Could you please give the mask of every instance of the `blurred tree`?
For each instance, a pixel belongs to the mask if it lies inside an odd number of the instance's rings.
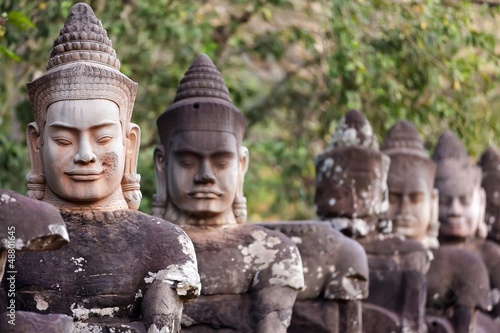
[[[122,63],[122,71],[140,84],[133,119],[143,129],[139,169],[144,197],[141,210],[150,212],[155,181],[152,160],[152,150],[158,141],[155,120],[172,101],[179,81],[197,54],[203,52],[212,57],[225,79],[233,100],[248,118],[246,142],[251,154],[251,162],[245,185],[251,221],[313,217],[312,198],[314,191],[314,156],[323,150],[337,121],[349,108],[357,108],[366,113],[380,139],[397,119],[406,118],[414,122],[432,147],[439,132],[447,127],[457,131],[475,156],[499,134],[500,114],[493,111],[493,102],[498,106],[500,79],[498,38],[500,12],[498,7],[481,6],[466,2],[438,0],[401,1],[387,0],[366,1],[322,0],[237,0],[182,1],[90,0],[91,5],[107,30]],[[0,185],[24,193],[28,161],[23,132],[32,117],[24,84],[43,72],[53,39],[57,36],[74,1],[6,0],[0,7],[0,45],[9,52],[0,52]],[[19,26],[7,17],[13,11],[29,19]],[[30,20],[37,28],[24,30]]]

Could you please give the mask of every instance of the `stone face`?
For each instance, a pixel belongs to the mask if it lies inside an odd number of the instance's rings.
[[[483,221],[485,205],[485,195],[480,186],[481,178],[481,172],[480,168],[471,164],[464,147],[453,132],[447,131],[441,135],[432,158],[437,162],[437,169],[435,181],[435,187],[439,190],[440,200],[439,207],[440,237],[459,238],[465,239],[477,236],[482,237],[486,237],[486,229]]]
[[[495,147],[490,146],[484,151],[479,160],[478,163],[482,170],[483,175],[481,185],[485,191],[486,195],[486,201],[485,222],[488,227],[488,238],[500,244],[500,165],[500,151]]]
[[[180,228],[166,221],[137,212],[141,197],[139,182],[141,177],[136,173],[137,155],[140,142],[140,132],[138,126],[130,122],[137,85],[119,71],[120,64],[106,32],[90,7],[82,2],[71,8],[64,27],[55,41],[47,67],[47,72],[27,85],[30,99],[34,108],[35,122],[28,125],[27,136],[32,167],[28,180],[28,196],[50,203],[60,210],[67,225],[72,242],[58,253],[43,252],[32,255],[18,254],[17,301],[20,309],[41,313],[61,313],[74,317],[76,332],[105,331],[113,332],[179,331],[183,302],[198,297],[200,288],[195,255],[192,243]]]
[[[481,169],[470,163],[469,158],[463,145],[454,133],[447,131],[440,138],[433,157],[438,163],[435,186],[438,188],[440,197],[439,214],[439,220],[441,224],[439,235],[440,242],[458,249],[463,249],[473,252],[485,264],[489,277],[489,285],[493,292],[500,287],[498,268],[500,261],[500,247],[496,243],[484,240],[487,234],[487,228],[484,222],[484,215],[486,202],[485,192],[481,187]],[[498,318],[500,312],[498,306],[487,309],[491,317]],[[465,325],[463,319],[460,324]],[[485,159],[484,164],[488,165]],[[456,328],[457,320],[454,324]]]
[[[182,324],[184,332],[285,332],[290,323],[292,308],[298,292],[304,285],[304,280],[300,255],[295,244],[281,233],[258,226],[244,225],[246,218],[246,200],[243,194],[243,179],[248,166],[248,150],[241,145],[244,132],[244,117],[232,103],[222,77],[208,56],[198,55],[180,83],[175,100],[157,120],[161,143],[155,151],[155,164],[157,179],[157,192],[154,198],[154,214],[172,221],[182,226],[193,242],[196,252],[202,287],[200,299],[186,305],[183,314]]]
[[[420,241],[427,247],[434,248],[438,246],[437,236],[438,228],[438,192],[434,188],[434,179],[436,171],[436,164],[427,157],[423,144],[414,125],[408,121],[398,121],[389,131],[387,136],[381,146],[381,150],[391,157],[391,164],[388,175],[389,199],[389,205],[388,216],[393,222],[394,231],[409,239]]]
[[[430,259],[425,248],[417,241],[405,240],[400,236],[392,233],[392,224],[386,217],[389,207],[387,199],[388,192],[387,183],[387,176],[389,169],[390,158],[378,151],[378,145],[367,120],[358,111],[350,111],[340,122],[334,133],[329,146],[316,160],[316,207],[319,218],[330,224],[345,234],[358,240],[366,252],[370,274],[370,285],[367,306],[363,308],[363,327],[377,329],[383,332],[398,330],[416,332],[424,332],[425,278]],[[387,149],[399,148],[400,144],[387,145]]]

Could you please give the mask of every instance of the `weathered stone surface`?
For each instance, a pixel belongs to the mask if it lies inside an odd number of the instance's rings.
[[[378,151],[378,145],[366,118],[359,111],[350,111],[340,122],[334,133],[330,145],[325,152],[318,157],[316,163],[316,203],[318,216],[345,234],[358,240],[366,251],[370,274],[369,296],[367,302],[370,306],[381,307],[384,311],[366,313],[366,318],[374,327],[362,325],[364,329],[374,332],[386,332],[397,328],[398,331],[425,332],[424,314],[425,298],[425,277],[430,259],[425,248],[418,241],[406,240],[392,234],[392,223],[385,217],[389,207],[387,197],[388,193],[387,180],[390,158]],[[378,316],[385,316],[386,323],[371,321]]]
[[[318,221],[286,221],[260,224],[268,228],[280,231],[293,240],[299,249],[302,259],[305,282],[305,287],[298,295],[294,306],[292,320],[288,332],[360,332],[361,326],[361,300],[367,297],[368,291],[368,267],[365,253],[362,247],[356,242],[346,237],[327,223]]]
[[[433,157],[438,163],[438,170],[436,176],[436,185],[440,193],[439,220],[441,224],[439,239],[441,243],[472,251],[480,257],[487,268],[490,282],[490,288],[494,294],[500,289],[500,272],[498,268],[500,264],[500,246],[494,242],[483,240],[487,235],[487,229],[484,219],[486,201],[485,192],[481,187],[482,172],[479,167],[471,164],[464,146],[453,132],[447,131],[440,138]],[[499,318],[500,312],[498,305],[488,309],[490,315],[494,318]],[[484,160],[485,165],[489,164]]]
[[[492,240],[500,244],[500,151],[495,147],[490,146],[484,151],[479,160],[478,163],[482,170],[482,180],[481,185],[484,189],[486,194],[486,201],[485,222],[488,227],[488,239]]]
[[[438,220],[438,191],[434,189],[434,180],[436,172],[436,164],[427,157],[422,140],[413,124],[408,121],[398,121],[389,131],[380,149],[392,159],[388,175],[389,203],[388,218],[392,220],[395,233],[401,234],[406,238],[419,241],[428,248],[435,248],[439,246],[437,238],[439,225]]]
[[[65,314],[84,324],[88,323],[99,327],[100,323],[108,325],[115,321],[122,325],[140,319],[142,302],[156,280],[166,284],[182,299],[188,300],[196,297],[199,290],[199,283],[196,272],[196,263],[193,259],[193,249],[187,235],[178,227],[166,228],[170,223],[135,211],[91,211],[83,213],[69,212],[62,213],[73,241],[60,251],[48,252],[18,253],[18,263],[17,286],[17,304],[24,310],[42,313],[60,313]]]
[[[174,102],[157,120],[161,143],[155,151],[155,163],[157,179],[157,192],[154,198],[154,214],[172,221],[182,226],[193,241],[197,257],[202,286],[200,298],[184,307],[182,324],[184,332],[239,332],[284,333],[289,325],[293,306],[297,294],[304,284],[300,254],[293,242],[282,234],[256,225],[244,225],[246,218],[246,200],[243,194],[243,180],[248,167],[249,152],[242,144],[244,129],[244,117],[232,103],[222,77],[208,56],[198,55],[180,83]]]
[[[16,311],[14,320],[13,321],[6,311],[0,315],[0,331],[4,333],[26,333],[30,332],[49,333],[70,333],[74,332],[73,319],[69,316],[58,314],[40,314],[22,311]]]
[[[30,199],[13,191],[0,189],[0,248],[5,247],[10,242],[15,244],[15,251],[28,250],[32,251],[49,250],[57,249],[68,243],[69,240],[67,230],[58,210],[54,207],[46,203]],[[14,236],[15,240],[11,241],[9,236]]]
[[[34,109],[35,122],[28,125],[27,138],[31,162],[31,172],[28,178],[28,196],[54,205],[61,211],[72,241],[58,253],[17,253],[16,298],[19,309],[42,313],[63,313],[75,318],[75,332],[126,332],[179,332],[183,302],[196,297],[200,289],[196,260],[192,243],[180,228],[166,221],[137,212],[141,198],[140,177],[136,172],[140,135],[138,126],[130,122],[138,85],[119,71],[120,65],[106,32],[88,4],[79,3],[71,7],[66,23],[54,43],[46,72],[27,85],[29,96]]]
[[[373,304],[367,303],[363,303],[362,314],[363,312],[363,333],[380,332],[396,333],[401,331],[401,318],[393,312],[386,309],[380,306]]]

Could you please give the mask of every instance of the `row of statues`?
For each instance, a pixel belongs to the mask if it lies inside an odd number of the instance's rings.
[[[0,332],[131,332],[135,333],[228,332],[423,333],[500,332],[500,209],[500,151],[489,147],[476,165],[472,164],[464,147],[454,133],[447,131],[440,138],[431,160],[415,127],[408,120],[395,123],[380,148],[368,120],[358,111],[352,110],[340,120],[325,151],[316,158],[316,220],[246,223],[247,212],[243,184],[249,161],[249,150],[242,145],[246,119],[233,103],[223,79],[208,55],[198,55],[181,81],[174,101],[156,121],[161,144],[155,149],[154,160],[157,181],[152,216],[138,211],[141,199],[140,178],[136,171],[140,139],[140,128],[130,121],[138,85],[119,71],[120,64],[107,33],[89,5],[80,2],[72,7],[64,27],[54,42],[46,72],[27,85],[35,121],[28,126],[27,137],[32,169],[27,178],[29,199],[9,191],[0,192],[0,273],[10,255],[0,294]]]

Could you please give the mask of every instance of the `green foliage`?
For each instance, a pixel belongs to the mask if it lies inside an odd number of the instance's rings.
[[[140,84],[132,120],[141,126],[142,136],[139,168],[142,178],[143,203],[140,209],[150,213],[155,184],[152,152],[158,142],[155,120],[172,102],[180,79],[198,53],[208,53],[223,75],[234,102],[247,117],[248,127],[245,141],[250,150],[250,167],[245,184],[250,220],[313,218],[314,156],[322,151],[338,119],[351,108],[358,108],[367,115],[380,139],[397,119],[406,118],[414,122],[431,148],[442,128],[450,128],[458,132],[471,153],[476,156],[499,135],[500,75],[498,49],[500,15],[498,7],[483,7],[467,2],[432,0],[413,1],[311,0],[300,2],[288,0],[188,1],[88,0],[108,32],[122,64],[121,71]],[[0,8],[0,105],[0,186],[25,192],[24,176],[28,171],[28,160],[23,130],[33,118],[27,99],[25,84],[44,71],[52,43],[62,27],[69,9],[76,1],[34,0],[4,1]]]

